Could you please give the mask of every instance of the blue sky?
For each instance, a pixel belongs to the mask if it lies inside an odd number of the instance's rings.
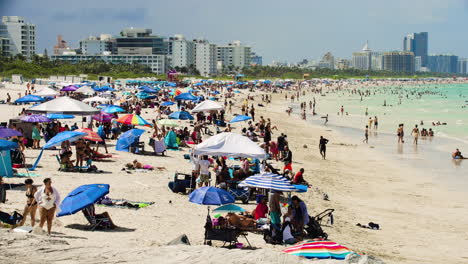
[[[280,0],[169,0],[83,0],[79,1],[63,0],[0,0],[0,15],[18,15],[26,17],[26,20],[37,25],[37,34],[38,54],[47,48],[50,54],[58,34],[62,34],[72,47],[78,47],[78,41],[88,36],[103,33],[118,34],[121,28],[130,26],[152,28],[154,34],[165,36],[182,34],[189,38],[205,37],[213,43],[224,44],[236,39],[252,46],[257,53],[264,56],[264,62],[279,61],[296,62],[304,58],[317,59],[329,50],[337,57],[350,57],[352,52],[361,49],[365,41],[369,40],[371,49],[380,51],[401,49],[403,36],[412,32],[429,31],[429,53],[450,53],[468,58],[468,37],[465,26],[468,16],[468,0],[462,0]]]

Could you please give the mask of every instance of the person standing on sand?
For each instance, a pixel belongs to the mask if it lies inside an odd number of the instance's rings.
[[[320,136],[319,144],[319,148],[320,152],[321,155],[324,160],[326,159],[326,145],[329,141],[328,139],[324,138],[322,137],[324,136]]]
[[[400,124],[397,130],[398,142],[399,143],[404,143],[403,136],[404,138],[404,133],[403,126],[405,125],[401,124]]]
[[[343,116],[344,112],[344,106],[342,105],[340,110],[341,112],[341,116]]]
[[[369,124],[369,129],[372,129],[373,121],[372,117],[369,117],[369,122],[368,120]]]
[[[27,202],[23,212],[23,218],[20,224],[18,225],[23,226],[26,221],[28,215],[30,215],[31,219],[31,226],[34,227],[35,223],[35,218],[37,207],[37,202],[34,197],[35,192],[36,193],[37,189],[33,184],[33,180],[31,179],[27,179],[25,180],[26,192]]]
[[[420,134],[420,132],[418,126],[419,125],[415,125],[415,128],[413,128],[412,133],[412,134],[414,138],[413,144],[416,144],[417,146],[418,142],[418,138]]]
[[[365,136],[364,134],[365,138],[363,141],[364,143],[368,144],[368,140],[369,130],[368,126],[366,124],[365,131]]]
[[[47,228],[48,234],[50,237],[51,232],[53,217],[54,219],[55,214],[59,212],[61,199],[58,191],[52,186],[52,182],[50,178],[46,178],[43,182],[44,182],[44,186],[39,189],[35,194],[34,197],[39,207],[40,217],[40,228],[42,229],[47,220]]]

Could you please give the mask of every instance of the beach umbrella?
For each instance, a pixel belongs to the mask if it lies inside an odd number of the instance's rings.
[[[97,106],[95,106],[97,107],[95,108],[102,109],[106,107],[111,105],[109,104],[101,104]]]
[[[188,120],[194,120],[194,118],[189,112],[183,111],[177,111],[172,113],[168,116],[170,120],[171,119]]]
[[[75,91],[75,92],[83,94],[87,94],[91,95],[95,93],[96,91],[90,87],[88,86],[83,86],[81,87]]]
[[[44,123],[51,122],[51,118],[50,120],[47,116],[44,115],[34,114],[33,115],[29,115],[23,116],[20,118],[21,121],[33,123]]]
[[[248,116],[242,115],[237,115],[232,119],[231,119],[230,123],[240,122],[252,119],[253,118]]]
[[[0,151],[10,150],[18,148],[18,144],[15,142],[2,139],[0,139]]]
[[[15,136],[22,136],[22,133],[16,130],[8,128],[0,128],[0,138],[7,138]]]
[[[193,85],[194,86],[200,86],[204,84],[200,82],[199,82]]]
[[[162,125],[163,126],[170,127],[174,127],[181,126],[178,123],[172,120],[168,119],[160,119],[162,120],[158,120],[158,124]]]
[[[146,131],[142,129],[131,129],[121,134],[117,141],[116,146],[116,150],[119,151],[127,151],[128,153],[128,148],[134,143],[139,141],[140,136]]]
[[[332,241],[304,241],[294,245],[283,250],[283,252],[293,255],[310,259],[315,259],[313,258],[322,259],[335,259],[344,260],[348,254],[351,254],[351,251],[347,248]]]
[[[109,99],[98,96],[94,96],[94,97],[87,98],[82,101],[86,103],[90,102],[105,103],[110,101]]]
[[[221,110],[224,108],[221,104],[211,101],[204,101],[200,103],[193,108],[192,112],[200,112],[217,110]]]
[[[122,107],[115,105],[109,105],[105,107],[100,111],[107,113],[112,113],[125,112],[125,108],[124,110]]]
[[[145,120],[141,117],[139,115],[131,114],[127,114],[117,119],[116,122],[128,125],[143,126],[153,127],[152,126],[152,124]]]
[[[170,106],[175,104],[176,103],[169,101],[165,101],[167,102],[164,102],[160,105],[163,106]]]
[[[189,201],[193,203],[204,205],[219,205],[230,204],[235,202],[235,198],[228,192],[224,190],[215,187],[209,186],[199,188],[192,192],[189,196]]]
[[[76,117],[73,115],[67,115],[58,113],[55,113],[51,114],[47,114],[47,117],[50,119],[72,119]]]
[[[34,94],[34,95],[38,96],[47,97],[53,97],[59,95],[59,93],[53,89],[46,87]]]
[[[15,99],[15,103],[23,103],[40,102],[44,102],[45,100],[44,98],[36,95],[27,95],[25,96],[20,98],[16,100]]]
[[[152,88],[148,86],[142,86],[137,89],[141,90],[142,92],[149,93],[157,93],[159,90],[159,88],[157,89]]]
[[[174,97],[174,99],[179,100],[195,100],[198,98],[190,93],[182,93]]]
[[[60,211],[56,216],[59,217],[67,215],[71,215],[95,203],[100,199],[109,193],[110,185],[106,184],[92,184],[88,185],[83,185],[77,188],[68,194],[63,200],[60,206]]]
[[[246,212],[246,210],[236,205],[232,204],[228,204],[219,207],[213,210],[213,212],[220,213],[237,213]]]
[[[88,128],[80,128],[73,131],[87,133],[85,134],[87,135],[82,138],[84,139],[97,142],[102,142],[103,140],[97,133]]]
[[[251,176],[247,178],[243,181],[239,183],[238,187],[245,187],[256,188],[267,189],[271,190],[289,192],[296,191],[296,187],[295,187],[283,176],[271,173],[261,173],[263,174],[258,174]]]
[[[177,84],[173,82],[168,82],[170,83],[166,83],[165,86],[173,87],[177,87]]]
[[[243,136],[239,134],[228,132],[224,132],[213,136],[205,140],[201,143],[195,146],[193,150],[195,155],[207,155],[218,156],[237,157],[266,159],[266,154],[263,148],[260,147],[254,142],[247,137]]]
[[[87,135],[86,133],[74,131],[65,131],[57,134],[46,143],[42,148],[45,149],[60,145],[63,142],[69,140],[67,141],[73,142]]]
[[[270,80],[266,80],[262,82],[265,84],[270,84],[272,82]]]
[[[35,113],[56,113],[78,115],[89,115],[96,114],[100,112],[98,109],[92,107],[87,104],[71,98],[69,97],[59,97],[55,99],[41,104],[30,108],[25,111]]]
[[[70,86],[67,86],[61,89],[60,91],[69,92],[73,92],[79,89],[77,88],[79,87],[77,87],[73,85],[68,85]]]
[[[111,114],[106,113],[102,112],[101,113],[93,115],[92,118],[92,119],[97,121],[100,122],[109,122],[113,119],[113,115]]]

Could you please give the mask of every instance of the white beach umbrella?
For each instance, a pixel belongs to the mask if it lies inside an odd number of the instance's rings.
[[[194,147],[194,155],[205,155],[222,156],[233,157],[256,158],[263,159],[267,157],[264,149],[260,148],[257,144],[246,137],[236,133],[224,132],[211,137]]]
[[[196,106],[194,108],[191,112],[202,112],[216,110],[221,110],[225,108],[220,104],[216,102],[210,100],[206,100],[200,103]]]
[[[91,95],[97,92],[95,90],[88,86],[83,86],[81,87],[75,91],[75,92],[83,94],[89,94]]]
[[[28,109],[27,112],[36,113],[57,113],[76,115],[89,115],[96,114],[100,113],[100,110],[92,107],[89,105],[84,103],[77,100],[72,99],[68,97],[60,97],[55,99],[41,104]]]
[[[94,97],[84,99],[83,102],[87,103],[90,102],[105,103],[110,101],[109,99],[98,96],[94,96]]]
[[[55,90],[47,87],[45,87],[33,95],[44,97],[47,97],[58,96],[59,94],[60,93]]]

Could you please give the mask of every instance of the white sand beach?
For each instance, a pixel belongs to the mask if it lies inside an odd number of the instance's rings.
[[[278,131],[274,130],[273,138],[285,132],[294,156],[293,170],[305,169],[305,179],[313,186],[307,193],[299,195],[307,204],[310,215],[314,215],[328,208],[334,208],[335,224],[323,227],[331,240],[341,244],[360,254],[372,255],[388,263],[418,264],[423,263],[468,263],[468,254],[464,249],[468,248],[468,195],[454,192],[436,184],[416,171],[400,167],[397,161],[387,160],[369,145],[358,144],[359,139],[347,138],[323,126],[317,126],[285,113],[286,105],[282,94],[273,94],[273,102],[265,107],[256,107],[256,115],[271,119]],[[266,244],[261,235],[249,234],[248,239],[256,249],[227,249],[203,245],[204,224],[207,211],[206,206],[190,203],[187,196],[171,192],[167,186],[176,171],[190,173],[191,165],[182,155],[188,153],[188,148],[178,151],[168,151],[167,156],[147,156],[115,151],[115,141],[108,140],[109,152],[118,156],[107,162],[95,162],[96,166],[107,173],[97,174],[59,172],[54,150],[45,151],[33,180],[36,185],[41,185],[43,178],[50,177],[63,198],[75,188],[83,184],[106,183],[111,185],[109,196],[116,199],[123,198],[133,201],[154,202],[151,206],[137,210],[96,206],[97,213],[107,211],[119,229],[90,231],[86,229],[87,222],[82,213],[55,218],[52,235],[15,233],[7,229],[0,229],[0,263],[249,263],[344,263],[332,260],[312,261],[282,253],[283,246]],[[0,205],[0,210],[8,212],[17,211],[22,212],[26,199],[23,188],[7,191],[7,203]],[[166,168],[162,170],[129,173],[121,170],[125,164],[136,159],[145,164]],[[3,104],[0,108],[2,123],[20,113],[22,107]],[[8,91],[14,101],[25,87],[6,84],[6,88],[0,89],[0,99],[5,99]],[[322,160],[317,146],[320,134],[329,139],[327,160]],[[182,234],[187,235],[192,246],[165,246],[168,242]],[[28,165],[35,161],[40,150],[27,149],[25,153]],[[381,230],[363,229],[355,225],[370,222],[379,223]],[[142,116],[148,120],[155,119],[154,109],[143,109]],[[21,183],[25,178],[5,178],[5,183]],[[254,209],[254,202],[241,206],[248,210]],[[245,93],[236,97],[237,105],[246,97]],[[141,141],[148,142],[149,128],[144,135]],[[238,122],[234,127],[238,133],[242,127]],[[323,199],[324,192],[329,196],[329,202]],[[237,106],[232,113],[241,113]],[[282,168],[281,162],[272,162]],[[261,101],[256,97],[255,105]],[[241,244],[246,242],[240,237]],[[232,114],[226,114],[228,120]],[[65,121],[69,124],[77,121]]]

